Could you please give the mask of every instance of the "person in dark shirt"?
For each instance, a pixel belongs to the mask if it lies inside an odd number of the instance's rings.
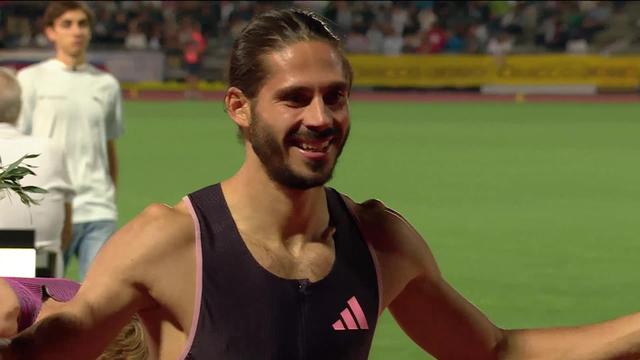
[[[245,160],[237,172],[226,180],[188,195],[175,207],[153,204],[116,234],[100,252],[77,296],[59,313],[48,317],[19,334],[0,353],[0,359],[48,359],[54,348],[59,359],[86,359],[96,355],[136,311],[140,314],[161,359],[367,359],[378,316],[387,308],[407,335],[424,350],[441,359],[636,359],[640,357],[640,314],[635,314],[599,324],[573,328],[502,330],[447,283],[425,241],[402,216],[375,199],[360,204],[325,186],[347,141],[350,128],[349,99],[353,74],[339,41],[322,17],[303,10],[278,10],[260,14],[249,23],[235,43],[231,55],[225,108],[244,142]]]

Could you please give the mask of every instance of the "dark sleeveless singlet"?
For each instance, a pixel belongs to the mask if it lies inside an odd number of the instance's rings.
[[[202,360],[207,359],[241,360],[262,359],[367,359],[379,313],[379,290],[375,261],[342,197],[334,189],[326,189],[331,224],[337,229],[334,234],[335,262],[326,278],[312,283],[305,279],[293,280],[280,278],[259,265],[248,250],[237,229],[226,203],[220,185],[215,184],[188,195],[199,224],[202,253],[202,283],[199,312],[195,334],[191,334],[192,340],[186,359]]]

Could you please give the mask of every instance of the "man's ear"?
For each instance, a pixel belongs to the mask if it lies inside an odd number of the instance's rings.
[[[55,43],[56,38],[56,34],[53,28],[53,26],[46,26],[44,30],[44,33],[47,38],[50,42]]]
[[[235,87],[230,87],[227,91],[225,97],[225,105],[226,111],[234,122],[242,129],[249,127],[252,115],[251,110],[250,101],[241,90]]]

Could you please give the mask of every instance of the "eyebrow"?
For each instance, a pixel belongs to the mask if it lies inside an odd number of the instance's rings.
[[[295,85],[290,86],[279,89],[275,92],[275,96],[279,98],[287,95],[292,93],[308,91],[312,88],[311,87],[305,86]],[[335,90],[333,89],[347,90],[347,83],[343,81],[337,81],[321,87],[323,89],[328,89]]]
[[[85,15],[78,19],[71,17],[73,16],[65,17],[61,17],[59,18],[61,22],[64,21],[75,22],[73,21],[82,22],[89,21],[89,18]]]

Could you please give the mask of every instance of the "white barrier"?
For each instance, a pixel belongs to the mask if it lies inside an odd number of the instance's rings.
[[[91,63],[101,64],[121,82],[132,82],[163,81],[165,69],[165,54],[159,51],[143,50],[90,50],[87,56],[87,60]],[[16,67],[11,64],[18,64],[23,65],[38,62],[53,57],[53,52],[49,49],[17,49],[13,50],[0,50],[0,66]]]
[[[33,230],[0,230],[0,277],[35,277],[36,273],[36,261],[35,234]]]

